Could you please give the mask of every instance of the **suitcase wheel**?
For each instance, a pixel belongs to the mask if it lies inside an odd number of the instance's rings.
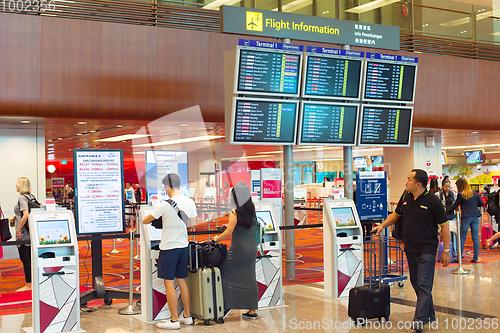
[[[224,323],[224,319],[220,318],[222,319],[218,319],[214,322],[218,324],[223,324]]]
[[[204,320],[204,324],[207,326],[210,326],[211,325],[209,320]]]
[[[403,288],[405,283],[403,282],[405,281],[399,281],[398,283],[398,287],[401,288]]]

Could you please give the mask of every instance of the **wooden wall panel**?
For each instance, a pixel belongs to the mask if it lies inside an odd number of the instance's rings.
[[[500,129],[500,62],[497,62],[480,60],[478,61],[479,71],[477,107],[475,107],[473,113],[480,117],[476,126],[487,129],[496,130]]]
[[[37,114],[40,103],[40,48],[41,22],[39,16],[11,14],[4,12],[0,14],[0,110],[1,114],[8,115],[32,116]]]
[[[152,112],[151,116],[158,118],[166,114],[194,106],[199,105],[203,113],[206,109],[207,101],[209,99],[208,88],[210,84],[208,55],[209,36],[209,32],[199,32],[188,30],[158,28],[156,81],[157,97],[157,103],[155,112]]]
[[[101,108],[98,118],[125,119],[145,118],[157,108],[156,82],[157,48],[157,28],[141,26],[102,22],[101,71],[100,83],[101,97]]]
[[[73,20],[60,18],[54,19],[47,17],[42,17],[42,50],[41,54],[42,64],[40,76],[43,83],[41,87],[41,103],[44,107],[43,113],[53,117],[77,117],[82,113],[89,115],[88,119],[99,116],[100,100],[101,47],[101,23],[81,20]]]

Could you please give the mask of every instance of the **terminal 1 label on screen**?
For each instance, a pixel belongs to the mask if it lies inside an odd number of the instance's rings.
[[[358,104],[349,104],[341,103],[304,101],[301,105],[301,120],[299,139],[299,144],[312,145],[337,145],[342,146],[355,145],[356,141],[358,118]]]
[[[361,82],[361,73],[363,62],[364,52],[334,49],[308,46],[306,55],[305,66],[305,75],[302,96],[313,98],[338,98],[346,100],[354,99],[355,100],[360,98]]]
[[[295,144],[295,139],[298,109],[298,102],[294,101],[253,98],[252,98],[234,98],[233,105],[233,126],[232,143],[243,144],[276,144],[280,145]]]
[[[410,142],[411,130],[413,111],[413,107],[399,107],[368,105],[364,105],[361,112],[359,146],[397,146],[404,147],[409,146]]]
[[[238,46],[237,61],[237,72],[235,86],[235,93],[265,95],[269,96],[276,95],[298,96],[301,77],[302,51],[304,47],[297,45],[285,44],[270,42],[261,42],[253,40],[245,40],[241,39]]]

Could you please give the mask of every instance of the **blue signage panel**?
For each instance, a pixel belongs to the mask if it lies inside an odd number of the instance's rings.
[[[269,49],[281,50],[294,51],[303,52],[303,46],[301,45],[297,45],[287,44],[272,42],[261,41],[251,40],[239,39],[239,46],[255,47]]]
[[[339,49],[328,48],[311,46],[307,46],[306,51],[306,52],[311,53],[334,55],[352,57],[364,58],[364,52],[358,51],[354,51]]]
[[[364,221],[368,220],[385,219],[387,216],[387,179],[385,170],[378,172],[358,172],[356,178],[356,204],[358,213],[360,220]]]
[[[416,57],[411,57],[395,55],[384,54],[367,52],[366,57],[368,59],[386,60],[389,61],[393,62],[395,61],[400,62],[413,63],[417,64],[418,62],[418,58]]]

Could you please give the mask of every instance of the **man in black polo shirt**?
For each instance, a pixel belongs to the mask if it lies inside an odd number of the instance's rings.
[[[438,244],[438,225],[441,225],[444,248],[444,252],[441,259],[444,267],[448,266],[451,260],[449,245],[450,241],[450,234],[448,220],[443,206],[438,197],[428,192],[426,188],[428,180],[427,172],[420,169],[414,169],[409,175],[406,182],[406,190],[401,197],[395,211],[381,224],[373,229],[377,236],[384,228],[396,223],[400,217],[404,218],[403,234],[404,240],[404,250],[407,257],[411,283],[417,296],[417,303],[414,318],[414,327],[418,333],[423,330],[423,325],[435,319],[435,315],[432,296],[436,255]]]

